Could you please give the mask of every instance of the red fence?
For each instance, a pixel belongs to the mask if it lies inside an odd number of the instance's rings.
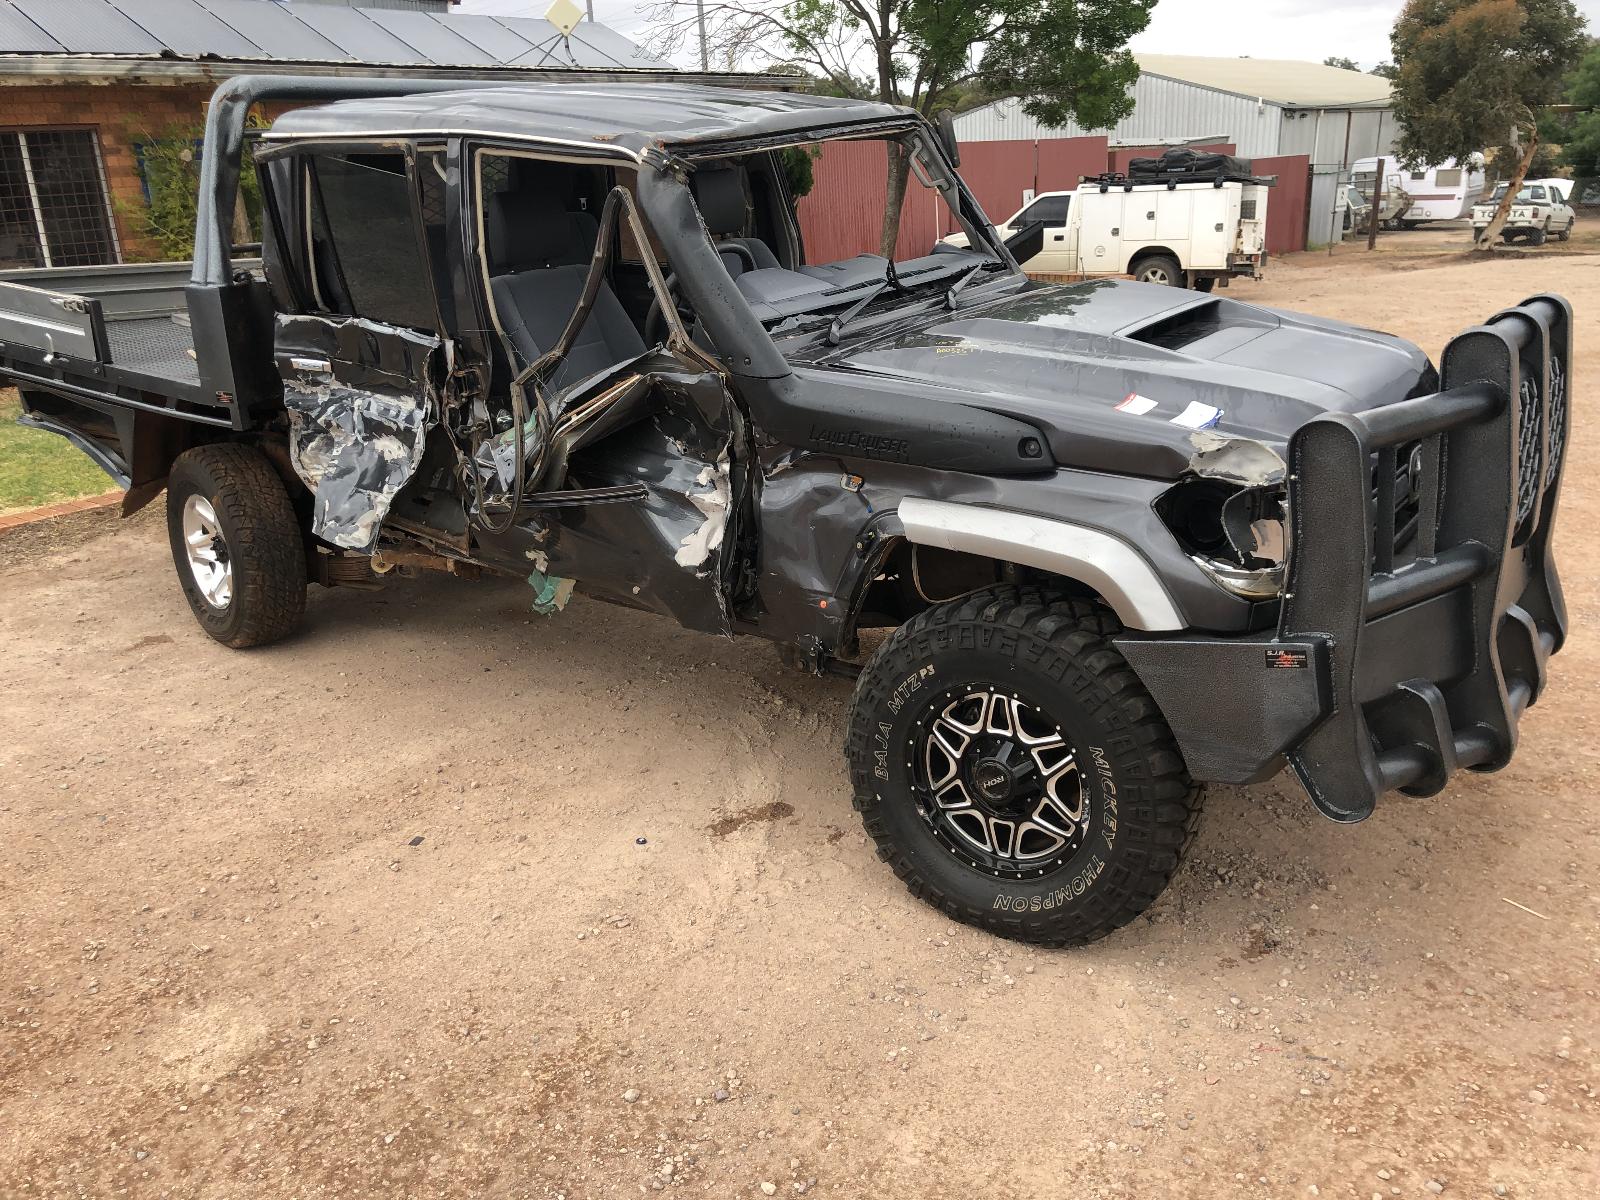
[[[883,143],[872,141],[828,142],[813,166],[814,190],[798,202],[797,212],[809,262],[831,262],[877,248],[886,199],[886,157]],[[1076,188],[1080,176],[1105,170],[1108,143],[1102,136],[1064,139],[974,142],[962,145],[962,176],[991,221],[1000,222],[1021,208],[1026,189],[1036,192]],[[954,229],[943,200],[934,192],[921,186],[913,176],[908,184],[895,258],[905,258],[927,254],[934,242]]]
[[[885,143],[874,141],[838,141],[825,144],[822,155],[813,163],[814,188],[796,207],[809,261],[822,264],[877,250],[886,197]],[[963,143],[961,175],[992,222],[1002,222],[1022,206],[1025,191],[1042,192],[1074,189],[1081,176],[1126,169],[1128,159],[1158,151],[1160,147],[1110,149],[1104,136],[1032,141],[992,141]],[[1267,250],[1273,256],[1305,249],[1309,158],[1301,155],[1253,159],[1254,173],[1278,177],[1268,203]],[[901,259],[928,254],[934,242],[955,228],[940,196],[919,184],[913,176],[908,183],[895,257]],[[1221,143],[1196,149],[1232,154],[1234,145]]]
[[[1277,255],[1304,250],[1306,245],[1310,158],[1305,155],[1256,158],[1252,160],[1252,170],[1258,176],[1276,176],[1278,182],[1269,192],[1266,246],[1268,254]]]

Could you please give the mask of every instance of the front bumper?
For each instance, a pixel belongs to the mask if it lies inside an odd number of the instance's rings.
[[[1434,795],[1458,769],[1496,771],[1511,760],[1522,715],[1544,691],[1547,658],[1563,646],[1568,620],[1550,548],[1568,433],[1572,313],[1564,299],[1542,294],[1456,337],[1443,353],[1440,392],[1355,414],[1329,413],[1307,422],[1289,442],[1290,548],[1276,632],[1244,638],[1127,636],[1117,643],[1162,709],[1196,779],[1243,784],[1265,778],[1288,764],[1321,812],[1338,821],[1362,820],[1386,791]],[[1395,548],[1397,447],[1420,443],[1422,482],[1416,532],[1401,562]]]

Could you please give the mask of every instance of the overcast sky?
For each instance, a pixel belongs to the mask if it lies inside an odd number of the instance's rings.
[[[1320,60],[1327,55],[1349,56],[1366,68],[1389,58],[1388,34],[1404,0],[1252,0],[1247,4],[1232,0],[1159,0],[1147,31],[1132,42],[1134,49],[1165,53]],[[648,33],[641,0],[593,0],[597,20],[640,42]],[[542,16],[550,0],[463,0],[459,11]],[[1600,32],[1600,0],[1577,0],[1577,7],[1588,18],[1592,32]]]

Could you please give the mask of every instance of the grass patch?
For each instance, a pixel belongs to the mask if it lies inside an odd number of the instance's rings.
[[[0,390],[0,512],[13,511],[106,492],[115,486],[108,476],[67,440],[55,434],[25,427],[16,423],[21,411],[20,399],[14,389]]]

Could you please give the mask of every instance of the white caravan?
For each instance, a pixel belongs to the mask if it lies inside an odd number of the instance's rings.
[[[1400,219],[1401,227],[1411,228],[1425,221],[1455,220],[1470,216],[1474,204],[1480,200],[1486,189],[1482,155],[1474,154],[1463,167],[1451,158],[1437,165],[1412,168],[1398,167],[1400,183],[1413,202]],[[1352,166],[1352,175],[1372,177],[1376,172],[1378,159],[1374,157],[1357,160]]]

